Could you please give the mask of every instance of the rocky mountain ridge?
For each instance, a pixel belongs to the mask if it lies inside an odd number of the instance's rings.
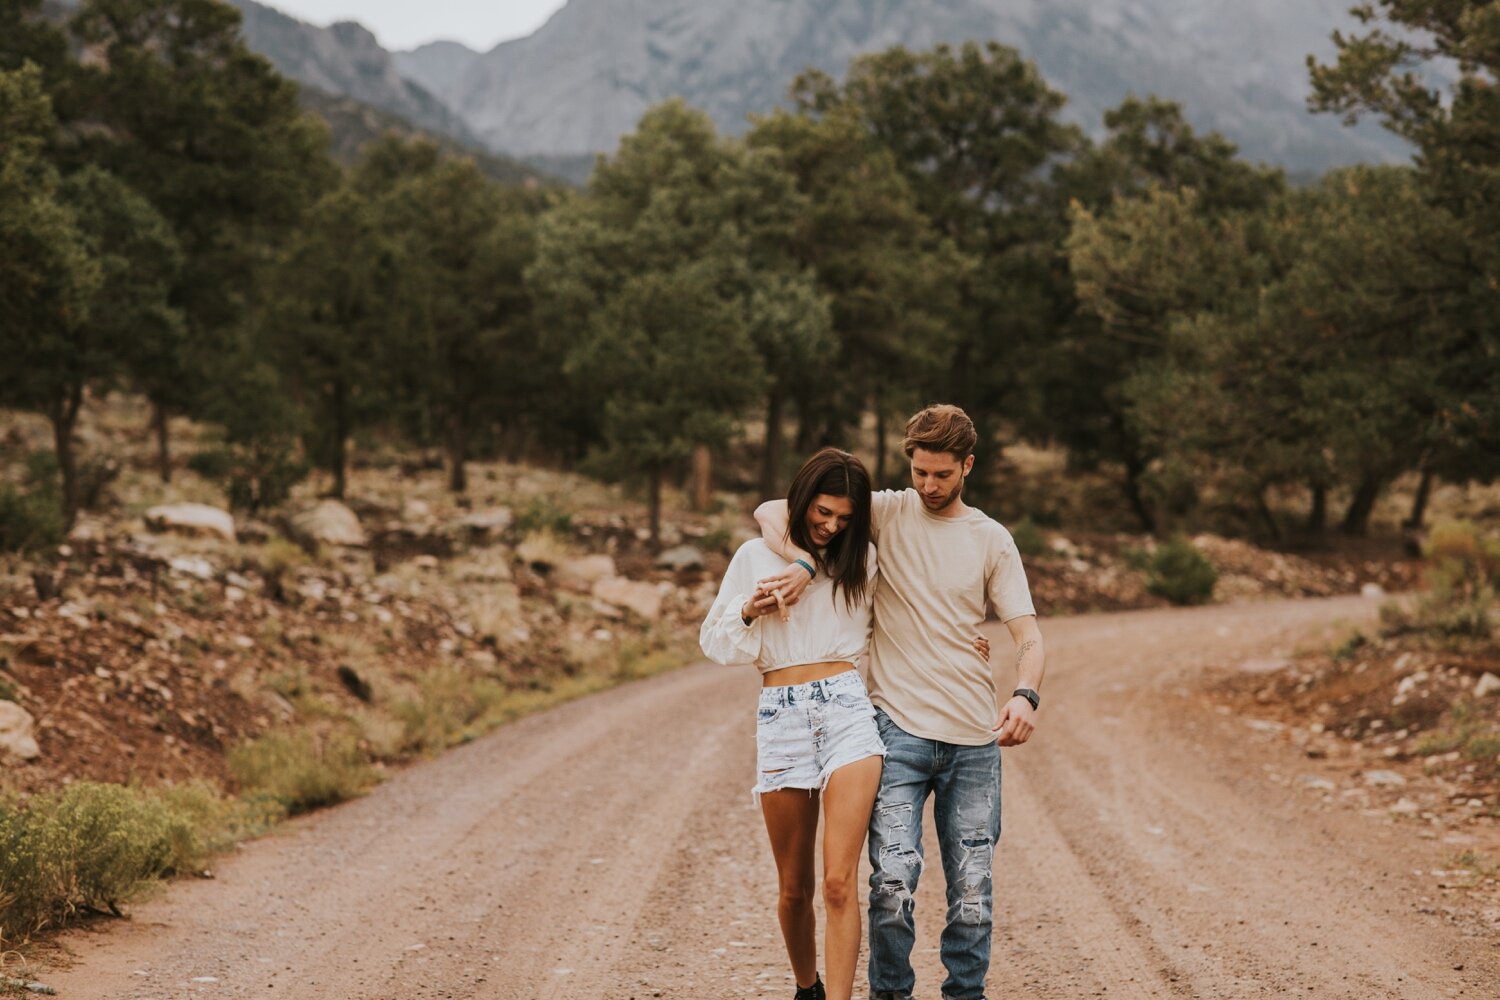
[[[369,30],[354,21],[342,21],[326,27],[313,26],[253,0],[227,0],[242,13],[244,38],[250,47],[268,58],[280,73],[323,93],[348,97],[401,118],[418,127],[474,145],[480,142],[462,119],[423,86],[401,75],[392,57]]]
[[[1269,0],[1255,5],[1177,0],[943,0],[918,5],[891,0],[776,0],[749,4],[726,0],[571,0],[532,36],[502,43],[483,55],[446,41],[395,55],[397,68],[444,99],[487,144],[512,155],[583,156],[609,151],[649,105],[676,95],[708,111],[722,130],[743,132],[747,115],[784,103],[789,81],[810,65],[840,77],[852,57],[898,44],[920,50],[937,44],[992,39],[1017,47],[1069,98],[1068,118],[1097,133],[1102,112],[1133,92],[1182,101],[1196,126],[1223,132],[1249,156],[1307,174],[1348,162],[1401,159],[1407,151],[1375,125],[1348,130],[1334,117],[1308,114],[1306,55],[1330,56],[1332,29],[1350,24],[1343,0]]]

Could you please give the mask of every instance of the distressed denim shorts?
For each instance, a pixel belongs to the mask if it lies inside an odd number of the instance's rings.
[[[751,794],[758,800],[761,793],[784,789],[823,790],[834,770],[867,757],[887,755],[875,721],[875,712],[858,671],[852,669],[829,678],[801,684],[761,688],[757,725],[757,763],[759,779]]]

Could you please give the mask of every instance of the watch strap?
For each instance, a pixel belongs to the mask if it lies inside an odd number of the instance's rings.
[[[1019,688],[1013,691],[1012,697],[1020,696],[1026,699],[1030,704],[1034,711],[1039,710],[1039,694],[1035,690],[1027,688]]]

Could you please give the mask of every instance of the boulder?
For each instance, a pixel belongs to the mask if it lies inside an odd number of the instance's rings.
[[[215,569],[212,563],[203,558],[194,556],[173,557],[168,561],[168,565],[172,572],[180,575],[189,576],[204,581],[211,580],[215,574]]]
[[[299,513],[290,520],[289,529],[298,541],[339,546],[362,547],[367,545],[368,540],[358,518],[350,508],[335,499],[324,499],[315,506]]]
[[[145,512],[144,518],[147,528],[154,532],[170,532],[194,536],[217,536],[229,541],[236,541],[235,523],[230,512],[209,505],[193,503],[154,506]]]
[[[514,520],[513,511],[508,507],[500,506],[470,513],[453,523],[472,540],[485,543],[492,543],[499,540],[511,526]]]
[[[611,556],[603,554],[591,554],[566,559],[557,564],[552,573],[552,578],[557,586],[583,594],[591,593],[595,584],[602,580],[617,576],[616,564]]]
[[[660,617],[663,598],[661,590],[653,584],[619,577],[613,577],[598,581],[593,588],[593,596],[608,604],[628,610],[646,621],[656,621]]]
[[[660,552],[655,561],[656,566],[676,571],[704,568],[705,563],[704,556],[700,549],[692,545],[680,545]]]
[[[1485,672],[1476,683],[1474,690],[1474,697],[1483,698],[1495,694],[1500,694],[1500,677],[1491,672]]]
[[[0,755],[10,755],[23,760],[31,760],[40,755],[40,749],[34,737],[34,719],[26,709],[11,701],[0,701]]]

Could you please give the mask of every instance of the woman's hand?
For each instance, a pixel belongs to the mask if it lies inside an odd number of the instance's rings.
[[[990,644],[988,638],[982,635],[976,635],[971,641],[974,648],[984,661],[988,664],[990,657]]]
[[[793,563],[781,572],[758,582],[757,587],[768,594],[774,595],[780,609],[783,622],[789,617],[789,609],[796,604],[811,581],[811,575],[803,565]]]
[[[758,588],[741,609],[741,619],[747,622],[759,617],[770,613],[778,607],[778,598],[773,594],[769,594],[765,590]]]

